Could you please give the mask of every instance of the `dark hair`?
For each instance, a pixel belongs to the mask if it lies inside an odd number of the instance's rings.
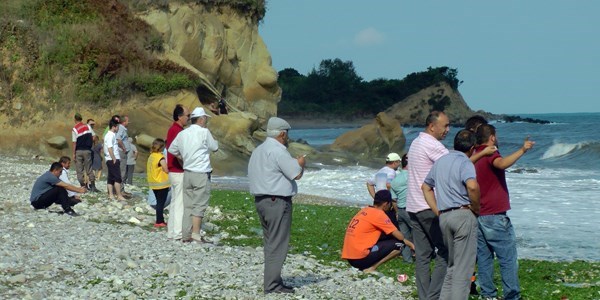
[[[426,127],[433,123],[439,119],[440,115],[444,114],[444,112],[440,111],[431,111],[427,118],[426,119],[425,125]]]
[[[496,134],[496,131],[494,126],[489,124],[485,124],[478,127],[477,132],[477,142],[478,144],[482,144],[487,143],[487,142],[491,136]]]
[[[82,121],[82,116],[78,113],[77,112],[74,116],[74,119],[79,122]]]
[[[385,203],[392,202],[392,197],[390,191],[384,189],[377,192],[376,193],[374,197],[374,205],[378,205],[377,206]]]
[[[408,164],[408,159],[407,154],[405,154],[402,156],[401,163],[402,168],[405,168]]]
[[[63,168],[62,164],[58,162],[53,162],[50,167],[50,171],[52,172],[53,171],[60,170],[58,169],[62,170]]]
[[[86,124],[89,124],[91,122],[89,121],[95,122],[93,119],[87,119]]]
[[[111,120],[115,120],[117,123],[121,123],[120,122],[121,117],[118,115],[113,115],[111,118]]]
[[[465,124],[465,129],[466,129],[470,131],[476,133],[479,126],[486,124],[488,124],[487,120],[482,116],[478,115],[474,115],[467,120]]]
[[[456,135],[454,141],[454,150],[459,151],[465,153],[469,151],[473,146],[475,146],[476,141],[476,137],[474,133],[468,130],[464,129],[461,129]]]
[[[151,148],[151,152],[161,152],[161,151],[165,146],[165,142],[163,139],[157,138],[153,141]]]
[[[177,104],[173,112],[173,119],[174,121],[178,121],[180,116],[182,116],[184,113],[184,109],[182,105],[181,104]]]
[[[71,158],[67,156],[64,156],[60,157],[60,158],[58,162],[61,164],[68,162],[72,161],[71,160]]]
[[[119,119],[114,119],[114,118],[110,120],[109,123],[109,129],[114,127],[115,126],[119,125],[121,123],[117,120]]]

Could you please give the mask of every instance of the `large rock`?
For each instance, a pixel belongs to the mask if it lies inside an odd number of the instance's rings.
[[[373,122],[353,131],[348,132],[338,137],[329,148],[334,151],[345,151],[354,153],[360,156],[359,158],[367,159],[371,160],[380,158],[384,159],[389,152],[396,152],[400,153],[404,151],[405,143],[406,140],[399,122],[386,113],[382,112],[377,115]]]
[[[135,142],[137,145],[142,147],[146,149],[147,150],[151,149],[153,141],[155,140],[155,138],[147,134],[146,134],[143,133],[136,136],[135,137]]]
[[[466,103],[461,94],[446,83],[443,82],[422,90],[400,101],[393,105],[385,111],[389,115],[394,118],[402,125],[409,125],[424,126],[428,114],[433,110],[442,110],[447,114],[452,124],[457,124],[462,125],[470,117],[475,114]]]
[[[243,154],[250,155],[255,148],[255,144],[252,138],[252,133],[259,128],[259,124],[257,116],[251,113],[243,112],[234,113],[212,117],[209,121],[210,127],[213,135],[222,141],[226,141],[228,145]]]
[[[51,147],[55,149],[60,150],[67,148],[68,148],[68,144],[67,139],[63,136],[55,136],[51,138],[50,138],[46,141]]]
[[[281,97],[281,90],[277,84],[277,74],[271,65],[271,57],[262,39],[258,33],[258,24],[250,18],[245,17],[226,6],[215,9],[208,8],[200,4],[192,4],[170,3],[170,10],[152,10],[140,16],[163,35],[166,51],[165,58],[186,67],[200,76],[210,92],[203,96],[202,102],[206,104],[217,99],[218,95],[226,97],[228,104],[236,110],[250,112],[258,116],[259,122],[264,123],[271,116],[276,115],[277,103]]]

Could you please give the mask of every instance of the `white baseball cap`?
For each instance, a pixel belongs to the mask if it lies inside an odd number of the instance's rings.
[[[396,153],[389,153],[386,158],[386,161],[389,162],[400,161],[401,159],[401,157]]]
[[[200,107],[196,107],[191,114],[191,118],[195,118],[199,117],[206,116],[210,117],[205,111],[204,109]]]

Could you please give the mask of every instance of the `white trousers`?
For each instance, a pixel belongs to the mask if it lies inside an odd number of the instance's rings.
[[[179,173],[169,172],[169,178],[171,185],[172,191],[172,197],[171,202],[169,207],[169,211],[168,228],[167,237],[171,239],[182,239],[182,226],[184,210],[183,199],[183,183],[184,173]]]

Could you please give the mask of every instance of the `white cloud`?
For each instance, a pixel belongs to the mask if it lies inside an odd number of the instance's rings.
[[[373,27],[369,27],[360,31],[355,35],[354,40],[354,44],[360,46],[369,46],[381,44],[385,39],[385,34],[378,31]]]

